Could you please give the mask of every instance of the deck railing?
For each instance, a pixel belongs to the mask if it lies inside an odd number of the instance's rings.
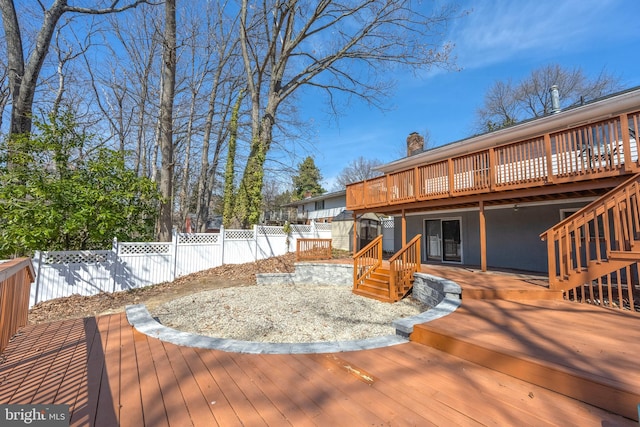
[[[348,185],[346,194],[348,210],[373,208],[441,198],[463,196],[475,194],[528,188],[552,183],[559,184],[635,173],[639,168],[637,139],[640,134],[640,111],[627,113],[597,122],[502,145],[388,174],[380,177]]]
[[[297,239],[296,244],[296,261],[313,260],[317,260],[332,259],[332,239],[326,239],[306,238],[304,239]]]
[[[640,258],[640,173],[542,234],[541,238],[547,241],[550,288],[564,290],[566,298],[603,306],[640,311],[640,288],[638,287]]]
[[[399,251],[389,259],[390,269],[390,277],[389,296],[390,300],[394,301],[405,294],[411,288],[412,284],[413,274],[419,271],[421,262],[420,255],[420,247],[421,235],[417,235]]]
[[[4,350],[10,339],[17,331],[21,327],[27,325],[29,304],[30,288],[35,276],[31,260],[27,258],[21,258],[0,263],[0,353]]]
[[[364,281],[368,277],[374,272],[376,268],[380,267],[382,263],[383,246],[382,241],[383,235],[379,235],[372,241],[353,256],[354,262],[354,289],[357,289]]]

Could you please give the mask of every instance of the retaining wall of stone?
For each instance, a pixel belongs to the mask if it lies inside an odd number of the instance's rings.
[[[409,337],[413,330],[414,325],[428,322],[447,315],[453,312],[460,306],[462,289],[457,283],[447,279],[422,273],[415,273],[412,295],[414,299],[421,301],[430,307],[427,311],[415,316],[394,320],[393,325],[396,329],[396,334],[402,336]]]
[[[256,280],[258,285],[294,284],[311,285],[327,285],[352,286],[353,282],[353,266],[345,264],[317,263],[306,262],[304,263],[295,263],[295,273],[260,273],[256,274]]]
[[[447,297],[450,297],[454,299],[461,299],[462,289],[458,284],[450,280],[435,276],[423,273],[415,273],[414,276],[413,293],[412,291],[413,298],[418,300],[426,304],[430,307],[435,307]]]

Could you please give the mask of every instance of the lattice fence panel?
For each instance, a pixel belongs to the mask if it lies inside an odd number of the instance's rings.
[[[383,219],[381,223],[383,229],[394,229],[394,219],[392,218],[390,219]]]
[[[312,226],[310,225],[303,225],[295,224],[291,226],[292,232],[300,234],[307,233],[311,233],[312,231]]]
[[[286,235],[285,231],[284,231],[283,227],[277,226],[259,226],[258,229],[258,233],[262,235],[275,236],[282,236]]]
[[[225,230],[225,239],[233,240],[234,239],[254,239],[254,234],[253,230]]]
[[[62,252],[43,252],[43,256],[42,258],[43,264],[51,265],[56,264],[70,264],[85,263],[90,264],[101,263],[105,263],[109,261],[109,258],[112,253],[111,251],[66,251]]]
[[[119,244],[119,254],[124,255],[133,255],[156,254],[166,254],[170,253],[171,243],[141,243],[139,244]]]
[[[219,234],[209,233],[200,233],[196,234],[178,234],[178,244],[213,244],[218,243],[219,239]]]
[[[315,226],[317,231],[331,231],[332,229],[332,227],[331,223],[316,223],[316,225]]]

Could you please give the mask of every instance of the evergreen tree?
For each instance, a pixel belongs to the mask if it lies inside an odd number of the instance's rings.
[[[303,162],[298,165],[298,173],[293,178],[294,190],[294,194],[293,196],[295,200],[303,200],[307,195],[314,196],[324,193],[326,191],[320,183],[322,180],[322,176],[312,157],[308,156]]]

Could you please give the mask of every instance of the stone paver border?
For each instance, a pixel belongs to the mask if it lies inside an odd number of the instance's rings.
[[[461,291],[459,286],[453,282],[439,277],[417,273],[414,286],[418,285],[419,293],[427,292],[436,298],[429,298],[431,303],[438,303],[434,307],[418,315],[393,321],[393,325],[396,329],[396,335],[390,335],[360,340],[327,342],[301,343],[267,343],[218,338],[188,333],[164,326],[152,317],[144,304],[130,305],[125,308],[128,321],[137,331],[152,337],[177,345],[200,348],[212,349],[229,352],[256,354],[294,354],[333,353],[373,349],[406,343],[414,325],[431,321],[449,314],[457,309],[461,305],[460,295]]]

